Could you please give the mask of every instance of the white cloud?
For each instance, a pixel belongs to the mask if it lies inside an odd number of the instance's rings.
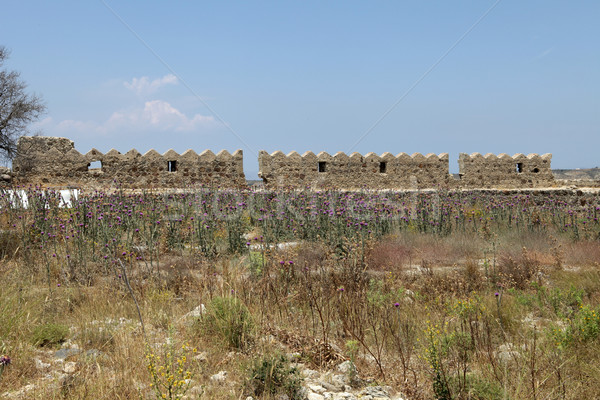
[[[87,122],[75,120],[63,120],[56,125],[56,129],[63,131],[85,131],[94,130],[96,126],[93,122]]]
[[[44,130],[49,128],[53,126],[54,122],[53,118],[49,116],[41,120],[35,122],[31,124],[30,132],[44,131]]]
[[[39,127],[47,134],[61,135],[77,133],[93,133],[107,135],[123,135],[150,132],[189,132],[201,130],[209,130],[218,125],[214,117],[197,114],[189,117],[166,101],[160,100],[145,101],[144,106],[127,110],[122,110],[115,112],[104,122],[82,121],[70,119],[56,122],[50,117],[42,121]]]
[[[109,131],[127,128],[137,130],[143,129],[160,130],[169,130],[181,132],[189,132],[204,127],[208,127],[215,122],[213,116],[204,116],[197,114],[190,118],[174,107],[168,102],[160,100],[145,101],[144,108],[135,109],[128,111],[121,111],[113,113],[101,129]]]
[[[143,95],[153,93],[161,87],[167,85],[171,84],[175,85],[178,84],[178,78],[172,74],[168,74],[161,78],[158,78],[151,81],[149,77],[133,78],[131,82],[124,82],[123,85],[128,89],[134,92],[139,95]]]

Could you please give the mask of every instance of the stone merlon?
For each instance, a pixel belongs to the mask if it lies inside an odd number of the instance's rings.
[[[232,154],[223,149],[216,155],[208,149],[199,155],[194,150],[187,150],[182,155],[170,149],[162,155],[153,149],[142,155],[135,148],[123,154],[113,148],[105,154],[94,148],[84,155],[75,150],[73,142],[67,138],[44,137],[20,137],[17,147],[17,156],[13,163],[13,171],[16,182],[24,184],[32,183],[59,186],[100,186],[113,185],[116,181],[121,187],[134,188],[186,187],[193,185],[201,185],[225,188],[246,187],[246,182],[243,170],[243,152],[239,149]]]
[[[449,158],[447,153],[438,154],[400,153],[396,155],[387,152],[380,155],[374,153],[360,154],[355,152],[349,155],[339,152],[335,154],[307,152],[301,155],[294,151],[289,153],[260,151],[258,156],[260,177],[268,189],[297,188],[326,189],[385,189],[488,188],[507,189],[552,187],[555,183],[551,168],[551,154],[482,155],[478,153],[459,155],[459,178],[454,178],[449,172]],[[12,172],[2,174],[4,181],[12,180],[16,184],[40,184],[48,186],[104,186],[117,184],[127,188],[159,188],[186,187],[200,185],[225,188],[244,188],[246,184],[243,168],[243,153],[239,149],[232,154],[224,149],[216,154],[209,150],[198,153],[190,149],[181,154],[169,149],[163,155],[152,149],[141,155],[135,148],[123,154],[113,148],[105,154],[93,148],[83,155],[75,149],[73,140],[55,137],[20,137]]]

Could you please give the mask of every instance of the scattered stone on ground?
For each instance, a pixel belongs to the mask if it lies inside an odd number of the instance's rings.
[[[39,358],[35,358],[34,361],[37,369],[42,371],[45,370],[49,369],[51,366],[51,364],[49,363],[45,363],[41,360]]]
[[[64,363],[63,368],[63,372],[65,372],[67,374],[72,374],[76,372],[77,368],[77,363],[72,361]]]
[[[78,355],[82,351],[78,348],[64,348],[57,350],[54,354],[54,358],[64,360],[72,356]]]
[[[309,400],[405,400],[399,394],[395,394],[392,388],[388,386],[367,386],[375,383],[369,379],[361,379],[356,367],[353,362],[346,360],[339,363],[333,368],[323,371],[312,370],[299,361],[299,353],[289,353],[288,357],[303,379],[301,391],[301,399]],[[68,384],[77,374],[82,364],[87,360],[105,357],[104,353],[96,349],[81,349],[71,339],[64,343],[61,349],[54,351],[39,349],[34,359],[36,369],[45,374],[41,378],[17,390],[9,392],[0,393],[0,398],[15,399],[28,398],[38,390],[46,392],[54,390]],[[205,384],[220,385],[224,383],[233,383],[227,371],[222,370],[209,377],[209,382],[190,382],[191,387],[185,397],[187,399],[199,398],[204,392]],[[504,363],[515,359],[518,353],[511,344],[506,344],[498,348],[498,356]],[[125,319],[117,320],[95,321],[91,324],[111,325],[119,327],[136,325],[133,321]],[[204,363],[208,362],[208,354],[203,351],[194,356],[195,361]],[[236,357],[236,352],[230,352],[223,356],[228,360]],[[278,340],[270,334],[266,340],[274,343]],[[138,389],[142,391],[147,389],[144,384],[138,383]],[[192,311],[203,312],[203,304]],[[283,395],[277,398],[283,400],[289,397]],[[245,400],[254,400],[253,396],[248,396]]]
[[[502,363],[507,364],[514,361],[519,358],[521,354],[515,347],[512,343],[504,343],[498,347],[497,353],[497,357]]]
[[[226,381],[227,377],[227,371],[219,371],[218,373],[211,376],[210,379],[211,381],[219,383],[224,382]]]
[[[204,304],[201,304],[195,308],[191,311],[184,315],[182,319],[191,322],[199,318],[206,312],[206,308]]]
[[[321,373],[304,367],[304,364],[295,364],[301,372],[301,375],[305,377],[303,384],[307,400],[402,400],[404,399],[401,395],[394,395],[393,389],[388,386],[368,386],[354,389],[351,384],[364,382],[357,378],[353,380],[352,379],[357,373],[356,366],[350,361],[344,361],[336,366],[335,371],[325,371]]]

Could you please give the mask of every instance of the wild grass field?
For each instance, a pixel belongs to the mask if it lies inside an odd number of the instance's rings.
[[[58,192],[29,188],[27,208],[16,193],[0,192],[0,397],[26,399],[149,399],[153,398],[258,399],[382,398],[368,387],[383,387],[392,399],[600,399],[600,202],[597,196],[585,201],[550,195],[510,194],[499,192],[289,192],[196,190],[168,193],[110,191],[81,193],[70,207],[62,207]],[[332,379],[316,386],[315,375]]]

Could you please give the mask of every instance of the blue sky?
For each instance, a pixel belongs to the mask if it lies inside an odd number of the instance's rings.
[[[553,153],[553,168],[600,167],[600,2],[596,1],[415,1],[300,1],[205,2],[195,1],[37,1],[23,0],[4,3],[0,26],[0,43],[12,51],[5,67],[20,71],[30,90],[44,97],[49,112],[32,128],[50,136],[68,136],[83,154],[94,147],[102,151],[154,150],[244,150],[247,179],[256,179],[258,150],[350,152],[450,153],[450,170],[456,172],[458,153]],[[419,82],[420,78],[496,3],[495,7]],[[395,107],[370,131],[371,127],[396,103]]]

